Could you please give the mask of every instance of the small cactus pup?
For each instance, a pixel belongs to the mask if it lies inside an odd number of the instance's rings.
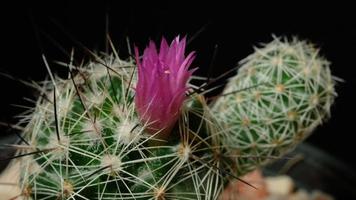
[[[207,106],[200,95],[185,95],[190,88],[188,82],[194,70],[188,69],[194,58],[194,52],[185,56],[185,38],[176,37],[169,46],[164,38],[158,51],[153,41],[146,49],[141,57],[136,47],[136,60],[132,59],[123,60],[118,57],[115,50],[110,54],[95,55],[95,59],[85,64],[61,63],[68,68],[69,74],[67,79],[60,78],[50,73],[51,80],[35,85],[42,93],[31,112],[23,117],[20,124],[25,124],[17,157],[21,157],[21,176],[20,185],[23,199],[46,199],[50,200],[67,199],[101,199],[133,199],[140,200],[153,199],[157,200],[182,199],[217,199],[223,189],[227,175],[219,169],[227,166],[217,158],[216,152],[221,152],[219,138],[208,135],[209,127],[213,125],[207,114]]]
[[[256,48],[254,53],[242,60],[237,74],[229,80],[223,94],[214,103],[211,110],[220,127],[220,133],[222,144],[227,150],[227,154],[235,160],[236,171],[238,175],[245,174],[258,166],[281,156],[308,136],[330,113],[330,108],[336,96],[334,89],[335,79],[331,74],[328,61],[319,55],[319,51],[310,43],[293,38],[290,42],[286,39],[275,38],[272,42],[266,44],[261,48]]]

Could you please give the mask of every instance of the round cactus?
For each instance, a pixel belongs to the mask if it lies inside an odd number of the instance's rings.
[[[276,39],[260,48],[256,48],[255,52],[242,61],[238,74],[230,79],[221,97],[213,105],[212,112],[221,128],[221,137],[223,145],[227,150],[230,157],[235,158],[238,174],[243,174],[272,159],[278,158],[308,136],[315,127],[321,123],[330,112],[330,107],[336,95],[334,88],[334,81],[329,70],[329,62],[320,56],[318,50],[312,45],[303,41],[299,41],[295,38],[291,41]]]
[[[171,68],[161,74],[159,69],[149,77],[143,73],[151,66],[146,64],[147,60],[158,58],[154,56],[155,47],[150,46],[148,55],[144,54],[143,63],[136,66],[140,59],[126,61],[112,55],[97,56],[95,60],[79,68],[68,63],[69,79],[50,76],[53,80],[44,82],[40,88],[42,95],[33,111],[23,119],[28,122],[23,132],[24,140],[19,156],[26,155],[22,161],[22,176],[21,180],[22,196],[29,199],[158,199],[204,199],[217,198],[227,180],[219,170],[220,160],[214,159],[215,149],[207,133],[209,122],[203,121],[208,118],[204,113],[206,105],[199,95],[192,95],[186,98],[187,82],[192,72],[188,71],[191,55],[184,59],[185,38],[181,42],[178,37],[170,46],[161,47],[161,51],[168,51],[167,55],[176,58],[176,53],[181,56],[175,65],[186,70]],[[176,80],[180,82],[181,87],[172,92],[162,88],[162,83],[151,83],[161,78],[169,81],[169,77],[162,77],[175,73],[179,75],[172,77],[171,87],[175,87]],[[155,102],[151,102],[157,90]],[[175,103],[171,104],[169,98]],[[162,115],[165,119],[159,119]],[[154,117],[154,121],[149,121]]]

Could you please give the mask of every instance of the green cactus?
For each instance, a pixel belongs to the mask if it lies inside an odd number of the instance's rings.
[[[283,42],[279,38],[275,38],[271,43],[265,45],[243,60],[237,75],[230,79],[221,98],[216,101],[212,108],[212,112],[221,128],[221,138],[223,145],[227,150],[227,154],[235,158],[238,174],[243,174],[272,159],[278,158],[308,136],[317,125],[321,124],[324,118],[330,114],[330,107],[336,95],[334,88],[334,81],[329,68],[329,62],[320,56],[318,51],[314,46],[303,41],[299,41],[295,38],[289,42],[285,38]]]
[[[199,95],[194,95],[187,101],[179,127],[173,131],[177,135],[166,142],[158,141],[154,136],[145,133],[145,124],[140,123],[135,110],[133,98],[134,90],[132,86],[136,83],[136,77],[135,64],[133,60],[125,61],[108,55],[95,62],[90,62],[84,67],[68,66],[72,71],[68,79],[55,78],[51,81],[44,82],[41,87],[43,95],[37,102],[35,110],[23,119],[29,121],[23,132],[24,137],[28,143],[18,154],[34,154],[22,159],[22,170],[21,186],[25,198],[42,199],[179,199],[205,199],[213,196],[217,197],[223,188],[222,175],[219,170],[210,166],[214,162],[212,152],[206,144],[208,122],[201,123],[196,120],[192,123],[188,122],[190,117],[202,121],[204,108]],[[204,129],[205,138],[198,136],[199,129]],[[187,124],[194,127],[194,132]]]
[[[42,95],[37,102],[34,110],[22,120],[27,123],[22,134],[26,141],[21,146],[20,154],[28,156],[22,158],[22,177],[20,183],[24,199],[136,199],[140,200],[151,199],[159,200],[182,199],[217,199],[230,179],[236,174],[241,175],[255,168],[272,157],[278,157],[306,137],[322,120],[328,114],[335,95],[334,82],[330,74],[328,62],[318,56],[318,52],[311,45],[295,40],[291,42],[282,42],[277,39],[244,60],[238,74],[230,80],[223,94],[210,108],[201,95],[189,95],[183,106],[177,125],[173,127],[171,137],[165,142],[146,132],[148,124],[140,122],[135,106],[133,86],[137,83],[136,65],[134,60],[124,60],[112,55],[104,55],[82,67],[64,64],[70,71],[68,80],[52,76],[51,81],[44,81],[40,88]]]

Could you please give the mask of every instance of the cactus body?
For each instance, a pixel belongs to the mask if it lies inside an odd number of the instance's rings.
[[[30,119],[23,134],[29,144],[20,153],[36,153],[25,158],[22,163],[23,170],[21,184],[25,197],[31,199],[136,199],[142,200],[149,199],[208,199],[212,196],[217,197],[223,188],[222,175],[216,168],[211,168],[212,152],[206,144],[205,138],[200,137],[186,125],[189,111],[194,109],[186,107],[178,129],[172,130],[172,137],[166,142],[157,139],[154,134],[145,132],[147,124],[140,122],[135,110],[134,95],[135,91],[133,87],[136,83],[136,74],[134,60],[124,61],[107,55],[98,62],[90,62],[85,66],[77,69],[71,65],[73,78],[64,79],[57,78],[53,81],[45,82],[41,89],[44,94],[38,101],[34,112],[25,119]],[[203,108],[193,114],[201,121],[203,117],[199,114]],[[199,155],[199,160],[192,159],[191,154]],[[199,132],[202,127],[198,125],[195,131]]]
[[[222,143],[228,150],[228,154],[236,159],[238,173],[243,174],[253,169],[268,160],[279,157],[292,148],[311,133],[315,127],[321,123],[330,112],[330,107],[335,98],[334,82],[329,69],[329,63],[318,54],[318,50],[311,45],[296,39],[290,42],[277,39],[259,49],[242,61],[237,75],[230,79],[222,97],[217,100],[212,110],[222,128]]]

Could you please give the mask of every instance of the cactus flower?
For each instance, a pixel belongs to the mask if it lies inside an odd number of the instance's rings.
[[[152,40],[145,50],[141,59],[139,57],[138,49],[135,48],[136,59],[138,67],[138,81],[136,87],[135,102],[137,111],[141,121],[147,125],[146,130],[151,134],[157,134],[157,137],[163,139],[167,139],[171,130],[176,122],[178,120],[181,108],[186,97],[186,92],[188,88],[187,83],[194,70],[190,70],[188,69],[195,57],[194,52],[191,52],[187,57],[185,54],[186,38],[180,39],[178,35],[172,42],[169,47],[166,40],[163,37],[161,42],[159,52],[158,52],[155,44]]]

